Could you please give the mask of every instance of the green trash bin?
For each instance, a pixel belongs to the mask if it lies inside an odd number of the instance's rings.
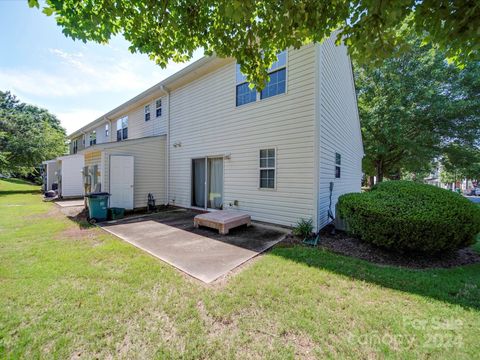
[[[100,221],[106,221],[108,216],[108,199],[110,194],[106,192],[98,192],[94,193],[89,193],[86,195],[87,201],[88,210],[89,218],[89,222],[93,224]]]
[[[114,207],[108,209],[108,219],[111,220],[115,220],[122,219],[124,218],[125,210],[124,208],[120,208]]]

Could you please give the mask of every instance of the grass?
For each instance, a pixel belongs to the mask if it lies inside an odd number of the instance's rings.
[[[204,286],[158,260],[96,228],[86,228],[64,217],[53,204],[41,202],[37,187],[20,182],[0,181],[0,358],[160,358],[268,358],[272,359],[330,357],[353,358],[475,358],[480,352],[478,330],[480,326],[480,264],[445,270],[411,270],[385,267],[311,248],[277,248],[258,259],[223,284]]]

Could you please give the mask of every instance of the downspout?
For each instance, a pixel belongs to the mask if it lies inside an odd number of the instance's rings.
[[[167,147],[166,156],[166,200],[165,205],[168,205],[170,201],[169,189],[170,187],[170,151],[170,91],[166,86],[162,85],[161,86],[161,90],[164,91],[167,95],[167,121],[166,138],[167,142],[166,149]]]

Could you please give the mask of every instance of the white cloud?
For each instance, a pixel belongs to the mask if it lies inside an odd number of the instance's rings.
[[[3,87],[21,93],[41,97],[64,97],[79,96],[88,94],[105,92],[116,93],[127,91],[141,91],[161,80],[163,74],[159,66],[157,70],[150,64],[146,67],[144,62],[134,57],[125,58],[87,56],[82,53],[68,53],[58,49],[48,49],[52,57],[50,69],[42,69],[20,68],[8,69],[0,68],[0,83]]]
[[[145,56],[131,53],[116,46],[82,45],[76,47],[74,52],[58,48],[49,48],[37,56],[35,64],[28,66],[18,66],[0,67],[0,89],[9,90],[23,101],[36,104],[47,109],[58,116],[68,133],[72,132],[95,119],[170,75],[188,65],[171,63],[165,70],[156,65]],[[197,51],[194,58],[199,58],[203,52]]]
[[[54,114],[60,119],[63,127],[67,130],[67,134],[70,134],[92,121],[103,115],[103,112],[98,110],[92,109],[74,109],[64,112],[59,112]]]

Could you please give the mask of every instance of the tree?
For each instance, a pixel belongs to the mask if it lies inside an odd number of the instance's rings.
[[[17,98],[9,92],[4,92],[0,91],[0,172],[6,172],[26,176],[33,173],[35,169],[42,161],[51,159],[66,153],[66,138],[65,129],[62,128],[58,119],[46,110],[34,106],[19,102]]]
[[[392,57],[386,60],[379,66],[356,66],[356,82],[363,137],[365,150],[364,169],[367,175],[376,175],[379,182],[385,177],[398,179],[402,171],[417,173],[430,170],[432,159],[440,156],[446,146],[453,142],[468,143],[480,137],[480,122],[478,110],[479,93],[471,79],[480,76],[478,63],[467,64],[463,70],[447,63],[444,54],[427,45],[421,46],[420,40],[410,38],[410,51],[406,53],[399,50],[393,52]]]
[[[473,145],[462,145],[458,143],[453,143],[444,149],[444,155],[442,163],[443,163],[445,175],[445,179],[454,175],[455,180],[463,178],[478,181],[480,180],[480,148]]]
[[[322,0],[270,1],[246,0],[199,0],[195,1],[165,0],[148,1],[142,0],[91,0],[87,1],[69,0],[47,0],[43,12],[48,15],[54,15],[64,34],[74,39],[106,43],[114,35],[122,34],[131,44],[130,51],[147,54],[164,68],[170,59],[177,61],[185,61],[191,58],[195,49],[203,48],[206,54],[216,53],[220,57],[235,57],[249,81],[261,88],[268,78],[267,70],[274,60],[277,52],[289,47],[297,48],[310,41],[320,42],[339,28],[338,39],[343,38],[352,56],[358,61],[369,63],[388,57],[394,48],[407,48],[404,38],[405,29],[412,30],[425,41],[434,44],[444,50],[450,58],[460,63],[470,59],[477,59],[479,51],[480,5],[477,0],[341,0],[330,2]],[[29,5],[39,7],[39,0],[28,0]]]

